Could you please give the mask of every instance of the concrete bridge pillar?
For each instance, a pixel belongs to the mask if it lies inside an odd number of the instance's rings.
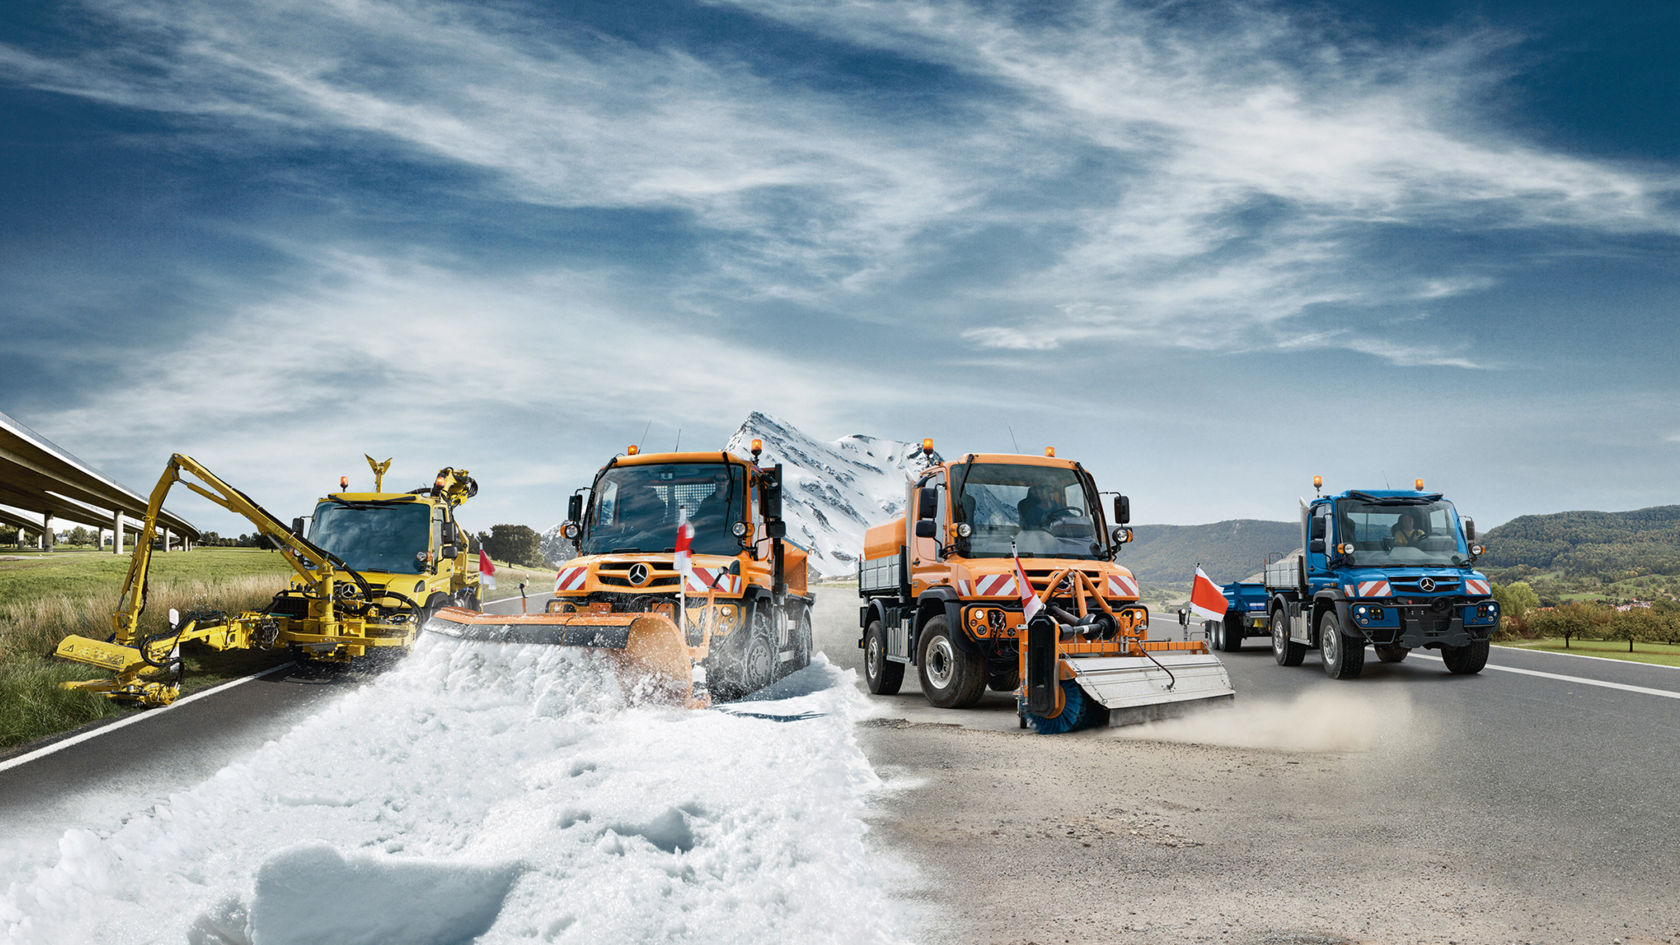
[[[126,523],[126,517],[123,511],[119,510],[114,513],[113,530],[113,554],[122,555],[124,546],[124,534]]]
[[[47,512],[43,514],[43,529],[41,541],[41,546],[42,550],[50,552],[54,550],[55,540],[53,525],[53,513]]]
[[[167,527],[162,530],[162,551],[167,553],[171,549],[172,535],[171,530]]]

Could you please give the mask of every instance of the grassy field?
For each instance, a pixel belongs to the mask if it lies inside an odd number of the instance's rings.
[[[1574,636],[1566,649],[1563,638],[1547,638],[1506,642],[1497,645],[1519,649],[1537,650],[1680,667],[1680,645],[1645,642],[1635,642],[1631,654],[1627,641],[1584,640]]]
[[[79,554],[0,557],[0,752],[113,715],[136,711],[100,696],[60,689],[60,683],[109,675],[103,670],[51,656],[59,641],[71,633],[104,640],[112,631],[111,619],[130,560],[128,556]],[[185,611],[214,609],[232,613],[264,607],[292,572],[277,551],[245,548],[202,548],[187,552],[153,553],[143,632],[163,630],[170,607]],[[286,651],[219,652],[196,646],[187,648],[183,695],[290,660]],[[498,566],[499,588],[484,595],[488,600],[518,595],[517,582],[528,579],[531,594],[552,590],[553,571]],[[476,558],[469,556],[469,566],[476,567]]]

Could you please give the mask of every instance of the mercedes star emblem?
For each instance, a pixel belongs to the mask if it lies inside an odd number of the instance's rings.
[[[1419,580],[1419,589],[1425,592],[1434,592],[1437,583],[1431,578],[1426,577]]]
[[[641,586],[647,583],[649,576],[649,571],[647,566],[641,563],[637,563],[631,567],[628,573],[629,581],[636,586]]]

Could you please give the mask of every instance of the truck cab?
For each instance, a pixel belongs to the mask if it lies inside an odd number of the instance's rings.
[[[1442,494],[1425,492],[1419,479],[1414,490],[1353,490],[1314,499],[1302,509],[1303,554],[1267,565],[1264,580],[1271,597],[1269,615],[1274,656],[1281,665],[1299,665],[1307,648],[1320,648],[1326,673],[1336,678],[1355,678],[1362,672],[1366,645],[1371,645],[1383,662],[1400,662],[1413,648],[1439,649],[1451,673],[1474,674],[1485,666],[1492,635],[1498,630],[1500,614],[1487,577],[1472,566],[1484,549],[1476,541],[1475,527]]]
[[[308,521],[307,539],[357,573],[374,593],[364,631],[369,640],[411,640],[433,612],[446,605],[476,610],[480,605],[477,569],[468,565],[467,536],[455,519],[455,507],[477,492],[477,484],[465,471],[446,466],[431,486],[400,493],[375,492],[338,492],[319,499]],[[301,620],[307,613],[304,578],[294,575],[286,591],[276,598],[271,611]],[[344,655],[323,640],[302,646],[318,657]],[[340,581],[336,586],[340,596],[367,596],[360,582]],[[304,518],[293,520],[292,533],[304,537]],[[375,465],[376,477],[382,481],[383,469]],[[313,566],[299,558],[306,571]]]
[[[704,666],[713,694],[729,699],[760,688],[808,664],[812,649],[811,614],[813,599],[807,587],[807,553],[787,539],[781,513],[781,466],[759,468],[756,444],[752,461],[724,452],[641,453],[633,448],[609,461],[597,474],[586,494],[574,494],[562,533],[579,551],[559,568],[550,613],[647,613],[663,615],[681,626],[689,647],[710,639]],[[685,579],[677,561],[678,528],[684,520],[693,528],[689,551],[693,575]]]

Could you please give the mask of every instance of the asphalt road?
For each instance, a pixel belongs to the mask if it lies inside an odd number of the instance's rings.
[[[1457,678],[1421,653],[1398,665],[1369,661],[1359,681],[1328,680],[1313,653],[1300,668],[1277,667],[1262,639],[1241,652],[1222,656],[1238,694],[1233,706],[1163,723],[1048,738],[1017,731],[1012,698],[994,695],[973,711],[944,711],[926,706],[910,672],[901,696],[873,698],[881,717],[862,729],[860,742],[891,785],[874,820],[882,842],[921,865],[927,883],[904,892],[934,915],[922,941],[1144,941],[1680,941],[1680,798],[1680,670],[1496,648],[1483,674]],[[167,710],[0,772],[0,869],[30,865],[69,827],[107,828],[279,734],[358,680],[286,670]],[[859,670],[855,591],[820,588],[816,642],[834,663]],[[979,873],[989,878],[986,896],[958,895]],[[517,597],[487,609],[517,613]]]
[[[1680,795],[1680,669],[1497,648],[1482,674],[1457,678],[1427,652],[1383,665],[1371,653],[1362,679],[1338,682],[1325,676],[1315,651],[1301,667],[1279,668],[1262,638],[1221,657],[1238,694],[1231,705],[1166,722],[1051,737],[1017,732],[1013,700],[994,694],[972,711],[936,710],[925,704],[911,670],[898,697],[873,697],[883,718],[862,740],[878,771],[907,785],[878,825],[930,873],[929,887],[908,894],[943,912],[928,941],[1375,941],[1680,941]],[[825,652],[862,675],[853,601],[820,623]],[[949,891],[972,882],[988,874],[987,895],[953,900]],[[1106,873],[1118,898],[1093,891]]]

